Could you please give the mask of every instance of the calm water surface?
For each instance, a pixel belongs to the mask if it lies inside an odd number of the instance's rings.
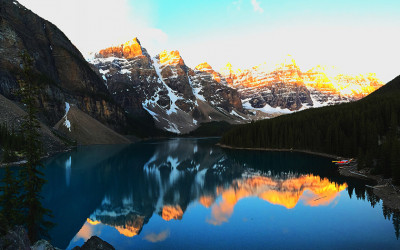
[[[217,139],[173,139],[169,140],[145,142],[131,145],[81,147],[74,151],[58,155],[46,161],[45,174],[48,182],[43,189],[44,205],[53,211],[55,226],[50,232],[52,243],[58,247],[70,249],[83,243],[93,235],[97,235],[119,249],[157,249],[161,248],[196,249],[249,249],[282,248],[300,249],[319,248],[329,249],[348,248],[372,248],[389,249],[400,248],[400,243],[397,239],[399,228],[399,214],[382,207],[381,202],[365,186],[366,182],[339,176],[329,159],[300,153],[244,151],[222,149],[215,145]]]

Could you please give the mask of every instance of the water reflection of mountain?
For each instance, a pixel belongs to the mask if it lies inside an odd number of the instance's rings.
[[[320,166],[329,166],[329,159],[304,154],[275,152],[250,152],[221,149],[208,140],[176,139],[160,142],[149,142],[126,146],[104,146],[92,147],[61,155],[52,162],[47,163],[46,175],[50,181],[45,187],[46,206],[53,210],[57,225],[51,233],[54,241],[61,247],[66,247],[71,240],[85,239],[91,236],[93,226],[106,225],[115,228],[120,234],[130,237],[140,234],[143,227],[155,213],[165,220],[181,220],[190,203],[197,202],[211,209],[211,217],[207,220],[210,224],[219,225],[229,220],[235,205],[239,200],[248,197],[257,197],[270,203],[292,209],[300,202],[308,206],[318,206],[330,204],[339,193],[347,188],[351,196],[354,192],[357,198],[368,199],[373,206],[379,201],[371,192],[364,189],[365,183],[358,180],[346,179],[337,175],[335,169]]]

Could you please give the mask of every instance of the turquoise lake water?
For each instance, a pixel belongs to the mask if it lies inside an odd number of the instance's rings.
[[[399,230],[399,213],[382,207],[382,203],[364,184],[372,184],[361,180],[339,176],[330,159],[300,153],[228,150],[215,146],[219,139],[171,139],[156,141],[148,141],[130,145],[96,146],[80,147],[73,151],[60,154],[45,161],[45,176],[48,181],[43,188],[44,206],[52,210],[56,225],[50,232],[52,244],[60,248],[73,249],[95,234],[118,249],[317,249],[357,248],[362,249],[400,249],[400,242],[397,237]]]

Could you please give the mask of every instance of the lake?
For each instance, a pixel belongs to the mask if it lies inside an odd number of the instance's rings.
[[[340,176],[329,158],[293,152],[246,151],[223,149],[215,145],[219,139],[174,139],[144,142],[128,145],[93,146],[79,147],[73,151],[60,154],[46,160],[44,173],[48,181],[43,188],[44,206],[52,210],[56,225],[50,232],[52,244],[58,247],[70,249],[83,243],[95,234],[118,249],[188,249],[249,249],[282,248],[299,249],[322,248],[326,249],[351,248],[362,248],[399,249],[399,214],[383,207],[381,201],[364,185],[372,183],[356,179]]]

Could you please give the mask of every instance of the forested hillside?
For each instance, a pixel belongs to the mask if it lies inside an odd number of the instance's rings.
[[[25,141],[24,137],[20,133],[16,133],[13,128],[9,128],[4,124],[0,124],[0,163],[3,159],[4,162],[8,162],[12,161],[17,160],[17,155],[16,157],[15,152],[22,150],[22,146],[24,145]]]
[[[299,149],[332,154],[348,157],[357,157],[359,161],[359,167],[373,167],[375,173],[381,173],[388,177],[392,176],[396,184],[400,184],[400,145],[399,141],[400,93],[400,76],[399,76],[374,93],[359,101],[350,103],[299,112],[294,114],[281,116],[273,119],[260,121],[236,127],[225,134],[221,140],[222,144],[236,147],[257,148]]]
[[[190,132],[187,136],[199,137],[220,136],[230,129],[234,127],[236,125],[233,125],[227,122],[223,121],[212,121],[214,122],[203,123],[195,130]]]

